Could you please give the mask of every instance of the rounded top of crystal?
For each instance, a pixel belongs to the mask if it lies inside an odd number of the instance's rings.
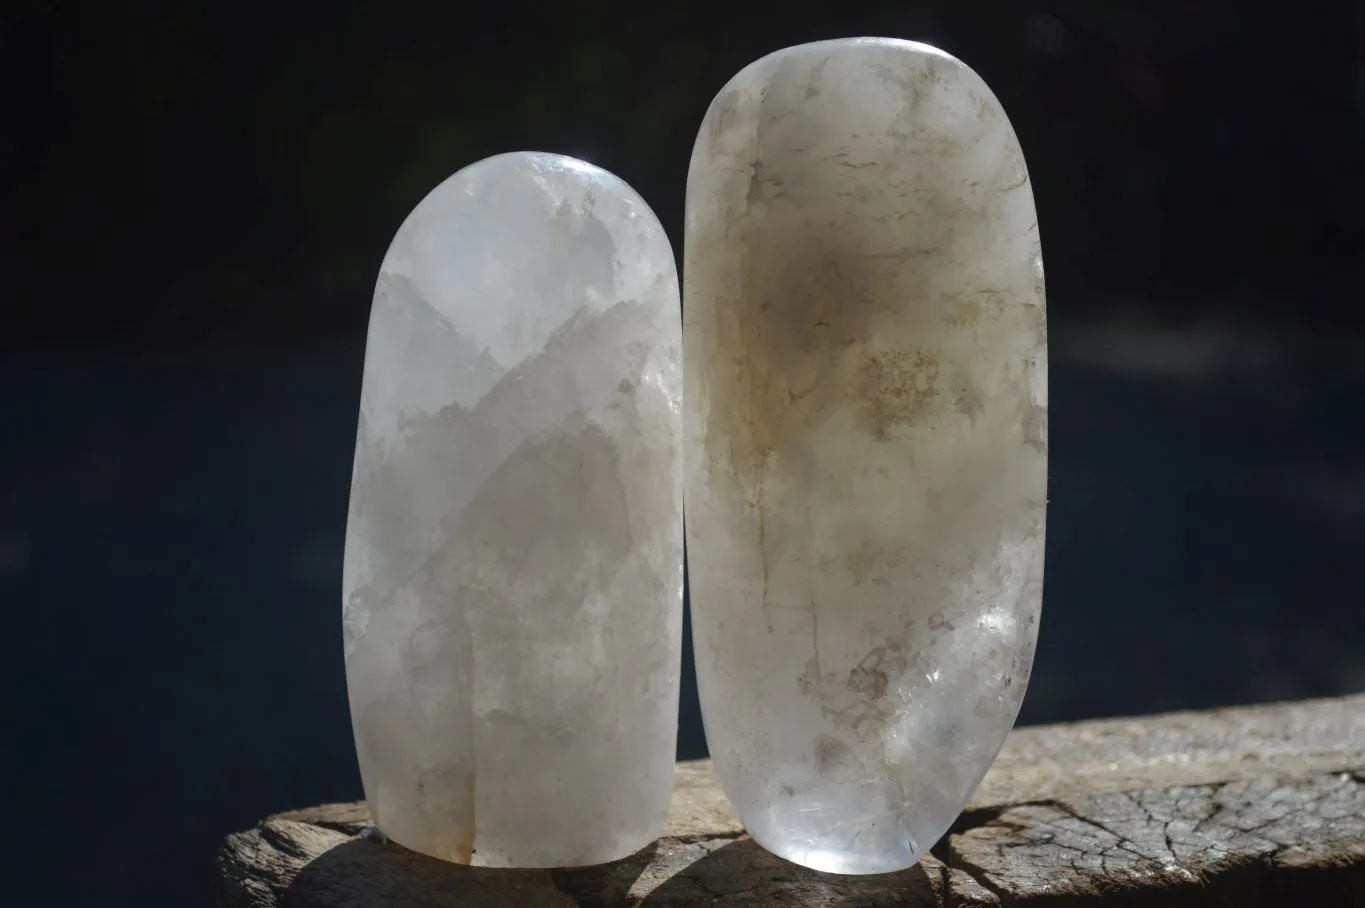
[[[652,287],[676,294],[677,276],[671,245],[654,212],[634,189],[616,175],[590,163],[557,153],[518,151],[492,156],[464,167],[431,190],[404,220],[384,257],[375,296],[414,295],[444,324],[453,327],[500,372],[538,351],[580,311],[594,313],[653,292]],[[487,389],[470,385],[471,402]]]

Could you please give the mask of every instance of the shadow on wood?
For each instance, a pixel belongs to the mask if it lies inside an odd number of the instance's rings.
[[[333,905],[342,907],[396,905],[498,907],[513,905],[534,908],[557,908],[577,904],[556,887],[553,876],[567,871],[525,870],[460,866],[435,859],[390,843],[382,844],[367,838],[346,838],[310,860],[286,887],[278,901],[281,906]],[[584,879],[609,899],[623,897],[640,873],[650,862],[655,846],[651,845],[640,853],[615,864],[592,868]]]
[[[706,853],[673,874],[637,901],[602,903],[579,901],[580,905],[614,904],[637,905],[641,908],[680,908],[684,906],[759,905],[827,906],[833,908],[877,908],[893,906],[912,908],[939,906],[941,880],[931,878],[929,870],[941,870],[932,859],[902,872],[863,876],[842,876],[809,870],[772,855],[747,836],[732,841],[699,843],[694,846]]]

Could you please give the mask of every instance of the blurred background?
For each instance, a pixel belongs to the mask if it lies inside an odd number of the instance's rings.
[[[198,905],[220,837],[281,809],[361,797],[344,694],[339,611],[342,548],[367,313],[377,267],[400,220],[434,184],[479,157],[516,148],[568,152],[614,171],[643,193],[680,247],[686,169],[695,132],[712,95],[742,66],[773,49],[819,38],[875,34],[927,40],[963,58],[995,87],[1030,159],[1047,265],[1052,345],[1052,476],[1046,609],[1024,723],[1364,691],[1365,393],[1365,2],[912,0],[707,7],[490,4],[475,20],[462,5],[225,3],[28,1],[0,12],[0,195],[3,229],[0,341],[0,602],[8,613],[4,742],[11,760],[9,813],[53,904]],[[680,757],[706,753],[690,666],[681,705]]]

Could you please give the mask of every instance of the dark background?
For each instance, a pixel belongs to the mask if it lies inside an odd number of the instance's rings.
[[[36,856],[5,862],[46,887],[51,904],[194,905],[207,888],[216,841],[274,810],[361,796],[346,712],[339,618],[341,555],[367,311],[377,266],[400,220],[436,182],[484,155],[524,148],[575,154],[620,174],[652,204],[679,247],[689,147],[711,96],[744,64],[785,44],[873,33],[929,40],[965,59],[996,89],[1029,155],[1047,263],[1052,345],[1052,482],[1045,620],[1023,723],[1365,690],[1365,623],[1358,565],[1365,550],[1365,298],[1361,256],[1365,161],[1365,3],[917,1],[625,7],[491,4],[475,21],[465,5],[184,3],[24,2],[0,15],[0,159],[4,233],[0,373],[0,599],[9,617],[4,632],[11,827]],[[689,667],[681,712],[680,757],[705,751]]]

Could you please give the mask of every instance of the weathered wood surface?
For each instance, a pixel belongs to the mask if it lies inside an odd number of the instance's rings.
[[[685,906],[1248,905],[1365,905],[1365,700],[1359,697],[1016,730],[959,823],[915,869],[872,877],[843,877],[809,871],[771,856],[745,836],[706,761],[679,765],[670,826],[663,839],[631,858],[604,867],[551,871],[490,870],[451,865],[357,836],[369,819],[362,804],[331,805],[279,814],[227,840],[218,859],[217,904],[227,908],[383,908]]]

